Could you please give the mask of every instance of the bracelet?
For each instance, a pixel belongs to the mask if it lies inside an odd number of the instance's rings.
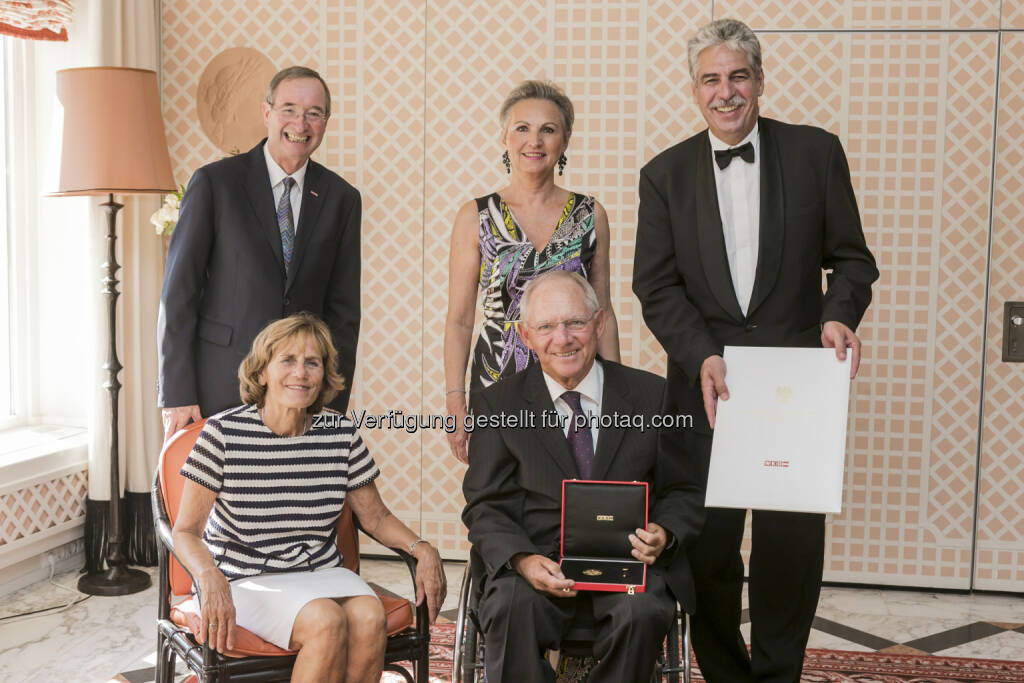
[[[429,542],[425,539],[420,538],[410,543],[408,550],[409,554],[414,554],[414,550],[417,545],[421,543],[427,543],[429,546]]]
[[[454,393],[460,393],[465,394],[467,390],[463,389],[452,389],[445,392],[446,397],[448,395]]]

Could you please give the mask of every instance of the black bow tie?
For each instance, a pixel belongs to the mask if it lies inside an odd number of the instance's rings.
[[[731,162],[733,158],[738,156],[748,163],[753,163],[755,159],[754,147],[750,141],[740,146],[727,149],[714,151],[715,161],[719,168],[723,170],[727,168]]]

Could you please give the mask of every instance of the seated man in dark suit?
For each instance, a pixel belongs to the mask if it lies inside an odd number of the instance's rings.
[[[606,319],[590,283],[573,272],[551,271],[528,283],[521,304],[520,335],[539,358],[539,363],[472,396],[471,405],[478,424],[493,416],[534,414],[533,428],[487,428],[474,430],[469,443],[469,467],[462,485],[467,503],[462,515],[473,545],[484,561],[486,573],[480,611],[486,644],[485,666],[488,683],[554,680],[554,673],[543,657],[544,650],[557,648],[582,601],[591,601],[596,629],[594,652],[597,663],[588,680],[615,682],[648,680],[673,617],[676,599],[686,608],[693,602],[692,582],[685,554],[674,550],[699,529],[700,490],[676,461],[658,458],[657,431],[650,426],[661,405],[665,382],[655,375],[596,358],[596,347]],[[648,526],[630,535],[633,556],[649,565],[645,593],[578,593],[558,568],[562,479],[573,478],[620,481],[648,481],[652,486]],[[575,428],[574,413],[602,416],[642,416],[645,428],[592,427]],[[566,424],[549,426],[541,414],[554,415],[556,410]]]

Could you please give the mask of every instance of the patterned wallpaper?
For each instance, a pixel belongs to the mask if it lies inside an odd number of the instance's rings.
[[[1021,495],[1024,485],[1021,468],[1024,439],[1024,365],[1001,363],[1003,316],[1003,301],[1024,301],[1024,239],[1021,234],[1024,223],[1024,155],[1021,150],[1024,139],[1024,123],[1019,115],[1024,103],[1024,33],[1004,34],[1001,47],[993,227],[990,251],[990,274],[987,338],[985,350],[985,393],[979,497],[977,584],[979,588],[1020,591],[1024,580],[1024,507]],[[1024,3],[1017,1],[1017,26],[1024,26]]]
[[[718,0],[715,4],[715,17],[740,17],[756,30],[806,31],[835,30],[901,31],[907,29],[924,29],[940,31],[972,29],[999,29],[1000,3],[996,0],[796,0],[790,2],[747,0]]]
[[[977,587],[1024,591],[1024,508],[1021,504],[1023,366],[1000,362],[1002,301],[1024,299],[1024,254],[1020,118],[1008,115],[1024,108],[1024,37],[1008,29],[1024,29],[1024,0],[797,0],[793,2],[740,0],[429,0],[163,0],[163,77],[165,116],[176,180],[184,183],[195,168],[222,155],[199,130],[193,98],[200,73],[212,57],[231,46],[259,48],[278,68],[298,62],[319,69],[332,88],[334,116],[317,158],[363,190],[363,321],[353,406],[374,413],[437,414],[443,410],[441,348],[446,304],[448,236],[457,207],[503,183],[496,112],[506,91],[525,77],[550,78],[565,87],[578,111],[563,185],[595,195],[608,210],[612,233],[612,293],[625,362],[661,373],[665,355],[643,324],[640,307],[630,291],[638,168],[661,149],[704,128],[690,95],[684,40],[713,15],[741,17],[762,33],[766,76],[765,115],[822,126],[840,135],[847,149],[868,241],[883,271],[864,325],[865,359],[853,392],[843,513],[830,519],[826,579],[967,588],[975,549]],[[460,518],[462,467],[450,457],[442,432],[375,429],[363,433],[383,470],[382,491],[391,509],[454,557],[466,551]]]
[[[899,583],[963,587],[969,579],[979,401],[992,135],[996,41],[991,34],[924,33],[907,35],[873,34],[850,36],[849,153],[869,242],[874,246],[882,275],[862,333],[868,342],[866,372],[855,385],[854,413],[848,451],[847,514],[833,523],[828,568],[837,578],[852,579],[861,572],[899,575]]]

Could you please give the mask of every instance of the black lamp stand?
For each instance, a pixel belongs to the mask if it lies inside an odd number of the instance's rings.
[[[93,595],[114,596],[136,593],[149,587],[151,582],[148,573],[128,567],[122,546],[123,542],[120,513],[120,488],[118,434],[118,394],[122,385],[117,378],[122,366],[118,359],[116,349],[116,303],[118,296],[116,273],[120,267],[116,260],[116,216],[123,205],[114,201],[112,192],[107,202],[101,204],[107,216],[108,228],[107,236],[108,258],[103,265],[105,272],[103,293],[107,300],[109,343],[107,361],[103,366],[107,373],[107,379],[103,386],[108,391],[110,400],[110,497],[107,530],[106,569],[81,576],[77,588],[82,592]]]

